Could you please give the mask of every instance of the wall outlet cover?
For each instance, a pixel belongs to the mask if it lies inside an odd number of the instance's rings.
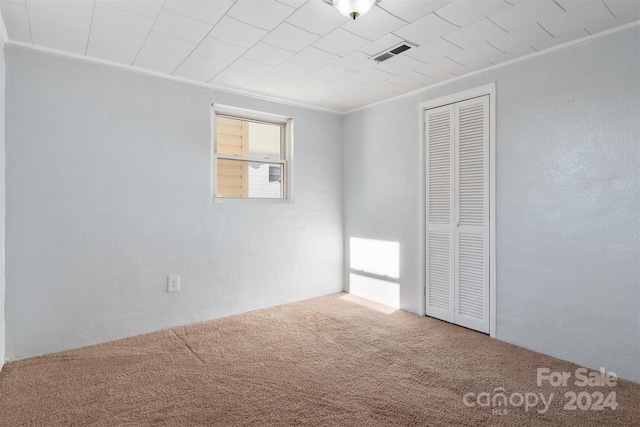
[[[180,289],[180,276],[178,275],[172,275],[168,277],[167,292],[178,292]]]

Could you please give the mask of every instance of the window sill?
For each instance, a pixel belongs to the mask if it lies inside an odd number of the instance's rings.
[[[223,203],[256,204],[288,204],[293,203],[293,200],[289,198],[252,198],[230,197],[219,197],[215,196],[210,200],[214,203]]]

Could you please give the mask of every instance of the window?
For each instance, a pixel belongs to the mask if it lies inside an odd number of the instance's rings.
[[[279,166],[274,166],[270,165],[269,168],[269,182],[281,182],[281,170]]]
[[[213,105],[213,198],[268,199],[291,199],[292,163],[292,119],[270,114],[224,106]]]

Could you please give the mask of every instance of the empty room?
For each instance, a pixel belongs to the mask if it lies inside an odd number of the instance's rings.
[[[0,426],[135,425],[196,426],[288,425],[383,426],[640,425],[640,0],[0,0]]]

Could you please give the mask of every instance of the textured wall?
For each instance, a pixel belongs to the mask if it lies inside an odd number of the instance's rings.
[[[343,255],[341,198],[342,180],[342,116],[233,95],[11,46],[7,50],[7,279],[7,359],[13,360],[326,294],[342,290]],[[295,202],[291,203],[226,203],[210,201],[210,102],[295,117]],[[181,274],[182,290],[178,293],[165,292],[168,274]]]
[[[424,308],[420,226],[423,220],[422,163],[420,158],[419,103],[496,81],[497,95],[497,191],[497,338],[594,368],[604,367],[640,383],[640,128],[639,39],[636,27],[463,79],[401,99],[347,114],[344,125],[345,163],[345,236],[399,241],[401,256],[401,307],[419,314]]]
[[[5,192],[4,188],[5,174],[5,159],[4,154],[5,150],[4,137],[5,88],[5,75],[4,40],[0,35],[0,371],[5,360],[5,268],[4,251],[5,247],[4,242],[4,232]],[[0,32],[3,32],[4,22],[0,18]]]

